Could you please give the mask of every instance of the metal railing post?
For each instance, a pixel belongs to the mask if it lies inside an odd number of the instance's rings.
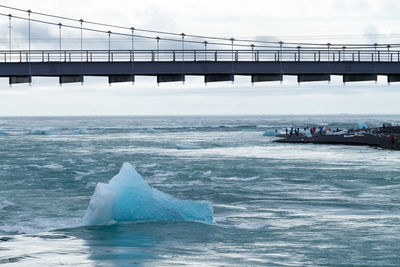
[[[298,51],[298,60],[300,63],[301,59],[301,55],[300,52],[301,46],[299,46],[297,47]]]

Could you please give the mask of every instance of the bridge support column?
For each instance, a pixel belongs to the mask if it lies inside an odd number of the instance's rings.
[[[184,82],[185,80],[185,76],[182,74],[164,74],[160,75],[157,75],[157,83],[175,82]]]
[[[344,75],[343,76],[343,81],[344,83],[348,82],[352,82],[369,81],[377,81],[377,74],[346,74]]]
[[[10,85],[14,84],[31,83],[32,81],[32,76],[13,76],[9,77],[9,83]]]
[[[109,84],[115,83],[130,82],[134,82],[135,80],[135,76],[131,75],[110,75],[112,76],[108,76],[108,80]]]
[[[205,75],[205,83],[211,82],[215,82],[234,81],[234,75],[232,74],[209,74]]]
[[[60,84],[69,83],[75,83],[79,82],[82,83],[84,82],[84,78],[83,75],[69,75],[65,76],[60,76],[59,78],[59,82]]]
[[[400,75],[388,75],[388,83],[396,82],[400,82]]]
[[[256,74],[251,76],[251,82],[253,83],[258,82],[262,82],[279,81],[283,81],[283,75],[281,74]]]
[[[302,75],[298,75],[298,83],[304,82],[308,82],[325,81],[330,81],[331,79],[330,75],[328,74],[300,74]]]

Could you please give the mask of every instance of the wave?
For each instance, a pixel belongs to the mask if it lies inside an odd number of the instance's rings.
[[[139,131],[142,133],[155,133],[158,131],[153,128],[149,128],[147,129],[143,129]]]
[[[202,147],[195,145],[190,145],[178,144],[177,147],[178,150],[193,150],[202,149]]]
[[[250,125],[243,124],[245,125],[221,125],[193,126],[171,127],[159,127],[155,126],[147,127],[90,127],[86,128],[68,127],[61,127],[53,128],[55,127],[33,128],[26,128],[22,130],[25,134],[30,135],[82,135],[91,133],[92,134],[132,133],[147,133],[170,132],[233,132],[237,131],[246,132],[255,132],[263,130],[257,125],[249,124]],[[9,133],[0,130],[0,135],[9,135]]]
[[[26,134],[31,135],[59,135],[59,133],[51,130],[52,129],[46,128],[40,129],[40,128],[38,129],[33,129],[31,130]]]
[[[91,198],[89,206],[83,219],[83,225],[105,225],[111,222],[136,221],[151,221],[164,220],[187,221],[196,221],[208,223],[212,223],[213,213],[213,207],[211,202],[205,201],[181,200],[153,188],[138,174],[133,166],[128,163],[124,163],[119,173],[111,179],[108,184],[99,183],[96,187],[95,191]]]
[[[255,230],[261,229],[267,226],[267,223],[250,224],[248,223],[241,223],[237,225],[235,225],[235,227],[240,229]]]
[[[148,132],[148,131],[152,132],[156,131],[157,132],[161,131],[161,132],[165,131],[170,132],[203,131],[207,132],[208,131],[238,131],[242,130],[247,129],[257,130],[257,125],[248,124],[250,125],[232,125],[198,126],[193,126],[171,127],[161,127],[153,126],[149,128],[131,127],[103,127],[87,128],[91,131],[106,132]]]
[[[7,200],[4,200],[0,201],[0,210],[2,210],[15,206],[14,203],[11,202]]]
[[[70,129],[69,134],[74,135],[78,135],[87,134],[89,133],[87,129],[83,129],[83,128],[81,129],[77,129],[71,130]]]

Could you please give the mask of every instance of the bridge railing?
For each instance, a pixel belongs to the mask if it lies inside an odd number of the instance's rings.
[[[287,49],[283,50],[183,50],[137,50],[133,51],[129,50],[34,50],[30,51],[26,50],[0,51],[0,63],[52,62],[183,62],[203,61],[212,62],[234,62],[238,61],[257,62],[273,61],[280,62],[294,62],[298,61],[303,62],[340,62],[344,61],[361,62],[400,62],[400,51],[394,50],[370,50],[338,49],[334,50],[294,49]]]

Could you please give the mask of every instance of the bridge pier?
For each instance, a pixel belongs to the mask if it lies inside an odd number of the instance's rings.
[[[344,83],[348,82],[352,82],[369,81],[377,81],[377,74],[344,74],[343,77],[343,81]]]
[[[308,82],[325,81],[330,81],[331,79],[330,74],[300,74],[296,77],[298,78],[298,83],[304,82]]]
[[[386,76],[388,77],[388,83],[396,82],[400,82],[400,75],[390,75]]]
[[[84,81],[84,76],[82,75],[68,75],[64,76],[60,76],[59,78],[59,82],[60,84],[71,83],[79,83],[77,82],[83,83]]]
[[[234,81],[234,75],[232,74],[207,74],[203,77],[205,78],[205,83],[211,82],[215,82]]]
[[[185,75],[181,74],[165,74],[161,75],[157,75],[157,83],[175,82],[184,82],[185,80]]]
[[[10,85],[14,84],[31,83],[32,81],[32,76],[10,76],[9,79],[9,83]]]
[[[109,77],[108,75],[108,80],[109,84],[116,83],[130,82],[134,82],[135,80],[135,76],[131,75],[110,75]]]
[[[258,82],[262,82],[279,81],[283,81],[283,75],[281,74],[256,74],[251,76],[251,82],[253,83]]]

